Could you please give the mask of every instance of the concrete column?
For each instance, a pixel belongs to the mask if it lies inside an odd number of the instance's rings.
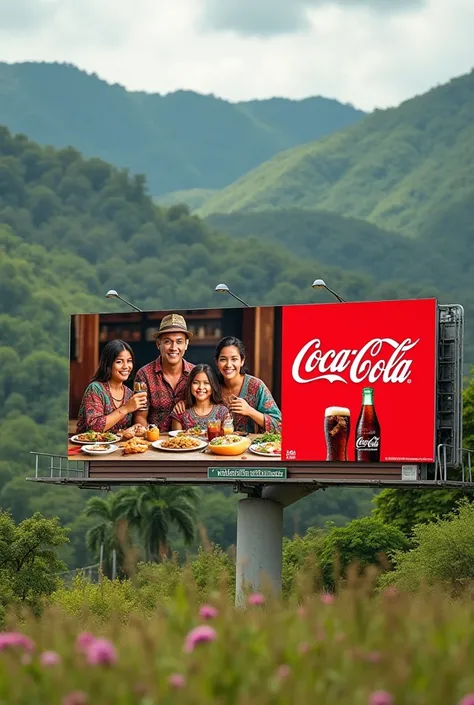
[[[243,590],[247,585],[253,590],[258,590],[267,584],[271,584],[278,595],[281,591],[282,569],[283,505],[268,499],[253,498],[241,499],[238,506],[237,525],[236,582],[236,605],[242,605],[244,600]]]

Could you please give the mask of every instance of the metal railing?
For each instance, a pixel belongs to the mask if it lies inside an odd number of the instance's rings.
[[[435,468],[435,481],[442,481],[446,482],[452,480],[464,483],[473,483],[472,470],[474,454],[474,450],[464,448],[460,448],[456,451],[460,457],[460,465],[455,469],[451,468],[450,463],[450,459],[453,455],[454,450],[452,446],[448,444],[439,444],[437,448]],[[452,470],[448,478],[448,469]]]
[[[87,477],[87,472],[86,461],[74,460],[68,458],[67,456],[30,451],[30,454],[35,455],[35,474],[34,479],[46,478],[55,479],[70,479],[68,478],[82,479]]]

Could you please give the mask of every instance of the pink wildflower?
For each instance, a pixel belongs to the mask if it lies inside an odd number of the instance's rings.
[[[212,619],[216,618],[218,614],[218,610],[213,606],[208,604],[205,604],[200,607],[199,613],[201,618],[204,619]]]
[[[383,593],[385,597],[398,597],[400,593],[400,591],[394,586],[396,585],[390,585]]]
[[[265,602],[265,596],[261,593],[253,593],[248,596],[248,604],[254,606],[259,605],[263,605]]]
[[[310,649],[310,646],[308,642],[302,642],[298,645],[298,649],[299,653],[308,653]]]
[[[92,634],[88,632],[82,632],[77,636],[76,643],[76,649],[81,652],[86,652],[91,644],[96,640],[96,637]]]
[[[290,675],[291,671],[291,670],[290,666],[286,664],[282,664],[277,668],[276,675],[279,680],[285,680]]]
[[[88,701],[88,696],[85,692],[80,690],[75,690],[77,691],[72,691],[63,698],[60,705],[87,705]]]
[[[16,647],[22,648],[26,651],[30,652],[34,650],[34,642],[28,637],[19,632],[0,632],[0,652],[7,648]]]
[[[198,643],[211,642],[217,638],[217,632],[212,627],[205,625],[201,625],[191,630],[186,636],[184,646],[184,651],[188,653],[192,652]]]
[[[378,690],[380,691],[375,691],[370,695],[369,700],[369,705],[393,705],[394,701],[393,697],[389,692],[382,690]]]
[[[328,605],[333,604],[335,600],[335,596],[329,593],[323,593],[320,595],[320,599],[323,604]]]
[[[118,658],[116,650],[113,644],[108,639],[95,639],[88,647],[86,652],[87,662],[91,665],[112,665],[116,662]]]
[[[170,686],[177,689],[182,688],[186,685],[186,680],[185,676],[179,673],[172,673],[168,678],[168,682]]]
[[[459,705],[474,705],[474,693],[470,693],[470,694],[465,695],[459,703]]]
[[[57,652],[49,650],[51,651],[45,651],[41,653],[39,658],[41,666],[48,666],[46,667],[58,665],[62,661],[60,656]]]
[[[299,616],[304,618],[306,616],[307,612],[305,607],[301,605],[300,605],[297,610],[298,617]]]
[[[382,657],[381,653],[377,651],[371,651],[373,652],[369,652],[366,656],[366,660],[370,663],[374,663],[372,664],[378,663],[381,661]]]

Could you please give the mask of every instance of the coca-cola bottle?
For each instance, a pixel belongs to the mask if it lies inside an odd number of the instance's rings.
[[[363,389],[362,408],[357,423],[355,433],[355,461],[368,463],[373,462],[380,462],[380,448],[381,442],[380,425],[376,413],[374,405],[374,392],[373,388],[367,387]]]

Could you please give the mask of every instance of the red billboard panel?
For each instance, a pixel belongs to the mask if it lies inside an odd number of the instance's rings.
[[[282,308],[282,415],[283,421],[282,456],[283,461],[414,462],[433,462],[435,449],[437,306],[435,299],[359,303],[288,306]]]

